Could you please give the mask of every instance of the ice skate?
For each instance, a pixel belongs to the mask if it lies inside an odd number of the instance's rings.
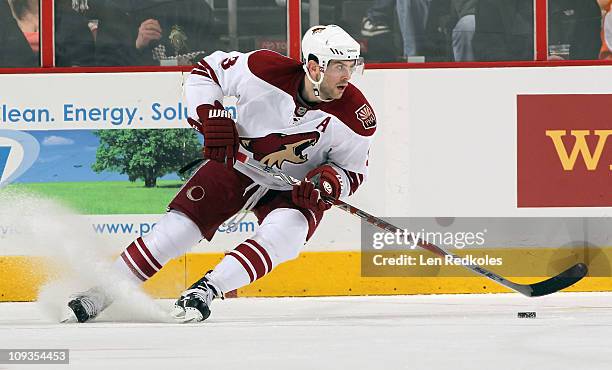
[[[74,323],[78,322],[83,323],[94,318],[111,304],[112,300],[110,296],[100,288],[94,287],[84,292],[78,293],[73,295],[65,308],[63,316],[61,320],[62,323]]]
[[[224,298],[223,293],[208,280],[209,272],[205,276],[196,282],[188,289],[182,293],[180,297],[176,302],[172,311],[172,316],[178,321],[183,323],[200,322],[207,319],[210,314],[210,303],[216,298]]]

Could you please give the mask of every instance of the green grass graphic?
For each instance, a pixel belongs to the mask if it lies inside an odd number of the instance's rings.
[[[143,181],[131,182],[124,181],[110,182],[69,182],[23,183],[13,184],[8,187],[18,191],[28,192],[52,199],[57,200],[83,214],[103,215],[108,214],[160,214],[164,213],[168,204],[182,185],[182,181],[174,180],[158,180],[156,188],[145,188]]]

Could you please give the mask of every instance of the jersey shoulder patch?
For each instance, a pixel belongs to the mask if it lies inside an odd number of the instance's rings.
[[[286,92],[291,95],[295,95],[295,87],[296,81],[303,77],[302,63],[270,50],[263,49],[254,52],[249,55],[248,62],[248,68],[253,74],[262,80]]]
[[[321,110],[334,115],[337,117],[354,132],[362,136],[371,136],[375,133],[377,124],[376,120],[376,116],[373,109],[361,91],[353,85],[349,84],[341,99],[322,105]]]

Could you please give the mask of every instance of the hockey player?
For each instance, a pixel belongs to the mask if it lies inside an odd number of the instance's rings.
[[[171,202],[169,209],[151,232],[130,244],[115,262],[114,267],[127,277],[139,283],[148,280],[171,259],[181,255],[204,238],[210,241],[222,222],[242,211],[254,211],[260,225],[254,235],[226,254],[220,263],[185,291],[176,302],[172,314],[179,322],[195,322],[205,320],[210,314],[211,301],[269,274],[279,264],[297,257],[302,247],[310,238],[321,221],[324,212],[332,205],[323,199],[336,199],[353,194],[366,178],[369,147],[376,129],[376,119],[373,109],[359,90],[348,82],[354,73],[361,73],[363,66],[359,44],[337,25],[311,27],[302,39],[303,64],[269,50],[260,50],[248,53],[218,51],[199,61],[184,84],[190,124],[204,136],[204,161]],[[100,287],[75,295],[68,305],[66,322],[84,322],[94,317],[111,303],[112,298]],[[267,165],[278,169],[296,178],[305,179],[300,185],[285,188],[276,186],[269,178],[235,161],[238,151]],[[237,122],[222,105],[223,96],[237,96]]]

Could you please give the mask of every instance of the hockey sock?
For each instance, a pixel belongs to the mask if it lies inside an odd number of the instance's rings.
[[[156,273],[170,260],[183,254],[202,239],[199,227],[185,215],[176,211],[170,211],[158,222],[149,234],[138,238],[124,250],[114,263],[114,268],[129,279],[138,283],[146,281]]]
[[[252,239],[248,239],[233,250],[227,253],[223,259],[214,269],[210,274],[209,278],[222,292],[226,293],[251,283],[269,273],[274,267],[267,250],[259,243]]]
[[[139,237],[126,248],[121,254],[119,258],[115,263],[116,267],[125,272],[127,267],[131,272],[133,276],[143,282],[149,279],[158,271],[162,268],[162,263],[155,258],[144,241],[143,238]],[[164,263],[168,261],[163,261]]]

